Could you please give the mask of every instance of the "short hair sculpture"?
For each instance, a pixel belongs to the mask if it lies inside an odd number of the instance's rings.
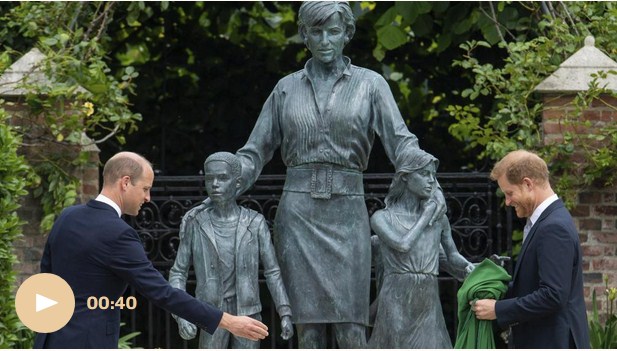
[[[205,171],[206,164],[213,161],[221,161],[227,163],[231,168],[232,173],[234,177],[239,178],[241,175],[242,168],[241,163],[239,157],[231,153],[227,152],[216,152],[207,157],[204,163],[204,169]]]
[[[351,40],[355,32],[355,18],[348,2],[346,1],[304,1],[299,9],[298,18],[298,30],[301,37],[304,41],[306,38],[306,32],[308,28],[320,25],[329,19],[332,15],[337,13],[341,15],[342,20],[346,27],[347,39]]]

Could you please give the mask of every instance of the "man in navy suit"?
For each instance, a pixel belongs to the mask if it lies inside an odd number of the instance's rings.
[[[55,223],[49,235],[41,262],[41,272],[57,274],[71,286],[75,296],[75,312],[68,324],[56,332],[36,334],[35,348],[118,348],[120,309],[87,309],[87,299],[93,296],[97,298],[105,296],[111,301],[116,301],[125,291],[129,283],[141,294],[160,307],[193,323],[210,334],[218,328],[223,328],[238,336],[254,340],[262,339],[268,335],[266,326],[257,320],[244,316],[235,316],[225,313],[210,305],[195,299],[185,292],[171,287],[161,274],[155,269],[147,257],[136,231],[120,218],[122,214],[137,215],[142,204],[149,201],[154,175],[151,164],[144,158],[134,153],[122,152],[115,155],[105,164],[103,172],[103,189],[97,198],[84,205],[77,205],[65,209]]]
[[[487,320],[497,320],[498,325],[505,329],[511,326],[513,347],[518,348],[590,348],[588,325],[583,292],[582,255],[578,233],[570,214],[550,186],[548,168],[545,162],[536,154],[523,150],[518,150],[510,153],[497,163],[491,173],[491,179],[496,180],[505,195],[505,205],[514,207],[519,218],[528,218],[522,246],[508,291],[504,300],[483,299],[471,304],[477,318]]]

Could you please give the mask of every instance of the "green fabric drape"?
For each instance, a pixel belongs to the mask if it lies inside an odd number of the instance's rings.
[[[492,321],[476,319],[475,314],[471,309],[469,302],[475,299],[501,299],[507,290],[507,284],[511,279],[511,277],[504,268],[496,264],[489,259],[485,259],[470,273],[457,293],[458,309],[458,321],[457,336],[455,344],[455,348],[460,349],[490,349],[495,348],[495,342],[492,329]]]

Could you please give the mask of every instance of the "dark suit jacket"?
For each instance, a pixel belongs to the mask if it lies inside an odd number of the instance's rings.
[[[544,211],[531,229],[522,247],[505,300],[497,301],[495,307],[498,324],[503,328],[512,327],[512,335],[515,348],[590,348],[587,318],[583,291],[582,256],[578,233],[571,216],[561,200],[556,200]]]
[[[222,312],[208,304],[198,301],[182,290],[172,288],[164,278],[153,266],[145,254],[142,244],[135,230],[122,220],[110,205],[93,200],[84,205],[78,205],[65,209],[57,220],[48,238],[41,263],[41,272],[55,274],[67,281],[75,294],[75,312],[68,324],[56,332],[37,334],[35,341],[35,348],[117,348],[119,336],[120,309],[88,310],[86,303],[89,296],[106,296],[111,301],[116,301],[125,291],[129,283],[141,294],[160,307],[189,321],[210,333],[216,329],[222,316]]]

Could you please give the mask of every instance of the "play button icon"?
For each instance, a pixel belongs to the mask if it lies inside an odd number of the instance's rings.
[[[68,283],[57,275],[46,273],[40,273],[32,276],[25,280],[17,291],[15,301],[16,313],[24,325],[34,331],[41,333],[50,333],[58,330],[66,325],[72,316],[75,306],[75,301],[73,292]]]
[[[48,298],[42,295],[36,293],[35,312],[39,312],[50,307],[55,305],[59,303],[58,302],[54,300]]]

